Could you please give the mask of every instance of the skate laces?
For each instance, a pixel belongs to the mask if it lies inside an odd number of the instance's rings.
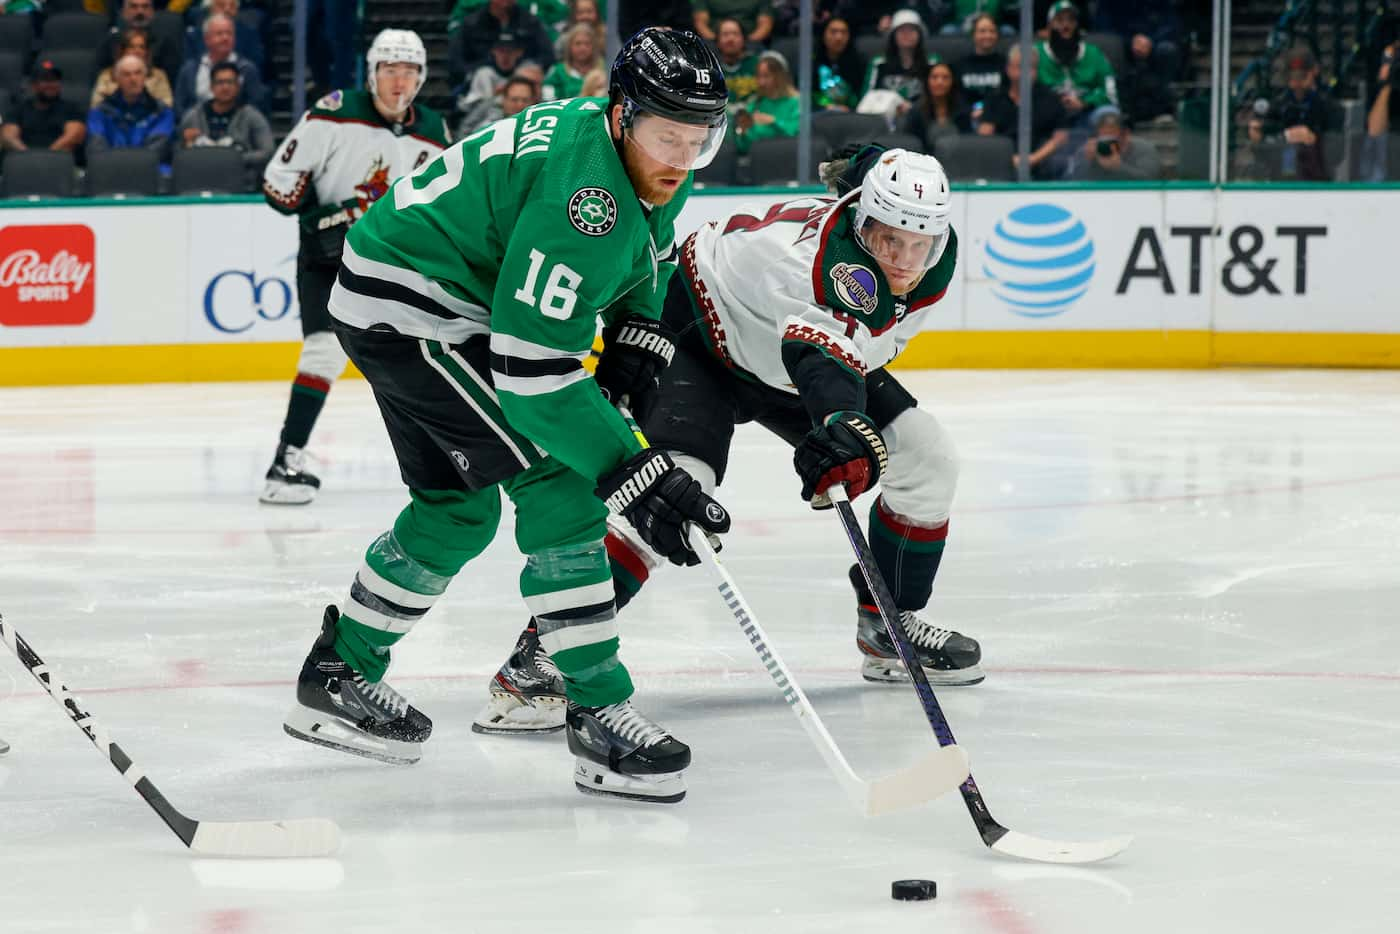
[[[628,700],[617,704],[601,708],[596,712],[599,719],[626,740],[643,746],[649,746],[668,738],[669,733],[634,709]]]
[[[385,682],[369,683],[358,672],[352,680],[355,685],[368,699],[382,708],[387,708],[396,718],[403,716],[409,705],[407,699],[394,690]]]
[[[532,659],[534,666],[542,673],[552,678],[563,678],[561,673],[548,654],[541,649],[533,653]]]
[[[933,625],[923,620],[912,611],[907,610],[901,613],[901,621],[912,642],[941,651],[954,632]]]

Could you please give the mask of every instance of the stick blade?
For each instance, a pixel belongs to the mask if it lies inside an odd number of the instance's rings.
[[[957,744],[934,748],[923,758],[904,770],[870,782],[866,800],[866,815],[873,817],[917,806],[956,789],[970,774],[968,755]]]
[[[216,822],[199,822],[189,848],[196,855],[211,857],[254,858],[300,858],[332,856],[340,849],[341,839],[339,826],[327,819],[309,818],[283,821]]]
[[[1015,831],[1009,830],[991,846],[992,850],[1021,859],[1044,863],[1067,864],[1082,864],[1103,861],[1121,853],[1134,841],[1132,836],[1120,836],[1099,841],[1079,842],[1069,842],[1045,840]]]

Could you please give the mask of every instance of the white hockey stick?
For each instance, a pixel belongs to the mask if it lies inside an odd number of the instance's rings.
[[[120,747],[110,740],[105,731],[22,637],[0,617],[0,641],[4,642],[54,700],[191,851],[199,856],[285,858],[330,856],[340,849],[340,831],[335,823],[327,819],[313,818],[279,821],[212,822],[195,820],[184,815],[171,804]]]
[[[937,740],[945,748],[956,748],[956,740],[904,630],[893,596],[875,564],[874,556],[851,506],[845,487],[837,483],[828,491],[887,630],[909,674]],[[969,772],[959,788],[964,802],[985,845],[997,852],[1027,860],[1052,863],[1077,864],[1101,861],[1116,855],[1132,844],[1132,836],[1120,836],[1092,842],[1067,842],[1042,839],[1005,828],[991,816],[975,781]]]
[[[852,769],[795,679],[776,652],[732,578],[701,531],[692,525],[689,529],[689,542],[718,578],[717,589],[783,696],[841,786],[856,807],[867,816],[876,816],[919,805],[957,788],[970,773],[966,753],[956,745],[941,746],[932,750],[916,763],[896,773],[873,780],[862,779]]]

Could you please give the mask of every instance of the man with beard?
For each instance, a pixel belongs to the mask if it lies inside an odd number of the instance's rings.
[[[728,513],[663,451],[645,449],[610,401],[644,394],[676,349],[658,318],[675,261],[674,224],[691,186],[691,170],[710,163],[725,136],[727,99],[719,61],[696,34],[653,28],[632,37],[614,62],[609,97],[548,101],[482,128],[399,182],[350,229],[329,306],[341,344],[371,385],[412,500],[391,528],[371,543],[344,602],[325,608],[321,632],[304,664],[285,730],[296,738],[387,762],[412,763],[431,734],[431,721],[384,681],[392,646],[423,618],[461,569],[492,543],[501,517],[501,490],[515,503],[515,540],[525,558],[518,586],[565,686],[567,735],[577,787],[584,792],[674,803],[682,798],[690,749],[631,705],[631,678],[619,659],[613,585],[605,541],[609,511],[635,527],[638,538],[676,564],[700,563],[686,541],[685,523],[714,534],[729,530]],[[595,379],[584,368],[601,317],[606,341]]]
[[[1048,16],[1049,38],[1038,45],[1039,63],[1036,80],[1057,92],[1065,109],[1076,123],[1087,126],[1088,115],[1099,106],[1118,103],[1115,77],[1111,66],[1102,51],[1082,38],[1078,10],[1070,0],[1059,0],[1051,6]]]
[[[0,129],[0,144],[6,151],[22,151],[36,149],[75,152],[82,144],[86,135],[85,116],[78,108],[61,97],[62,72],[51,60],[40,60],[35,66],[31,75],[29,96],[21,102],[17,109],[6,115],[4,125]]]

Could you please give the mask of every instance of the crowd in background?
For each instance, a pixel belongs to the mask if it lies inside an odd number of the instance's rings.
[[[1193,78],[1192,53],[1208,44],[1209,0],[1031,0],[1036,34],[1028,62],[1021,61],[1019,4],[997,0],[814,0],[811,98],[803,100],[797,66],[798,0],[621,0],[617,31],[624,36],[649,23],[693,29],[713,44],[725,70],[730,94],[730,147],[741,159],[762,141],[796,137],[804,109],[812,113],[814,132],[833,142],[836,127],[878,130],[939,156],[980,145],[1014,173],[1021,157],[1015,149],[977,144],[976,137],[1016,141],[1022,107],[1030,104],[1029,168],[1035,179],[1154,179],[1164,177],[1162,158],[1142,127],[1174,127],[1180,85]],[[250,183],[276,142],[266,114],[273,88],[285,88],[290,77],[271,68],[273,0],[49,0],[0,0],[0,114],[0,148],[11,151],[40,147],[71,151],[79,162],[95,151],[135,146],[157,150],[164,164],[181,148],[225,146],[243,154]],[[607,93],[606,36],[600,0],[442,0],[448,53],[440,66],[452,91],[452,128],[458,137],[546,99]],[[1315,54],[1300,45],[1280,57],[1278,93],[1240,107],[1230,177],[1320,180],[1332,177],[1325,141],[1341,127],[1341,107],[1327,92]],[[313,85],[320,91],[356,83],[362,44],[355,0],[309,0],[312,38],[308,50]],[[1388,143],[1400,97],[1390,91],[1400,77],[1392,42],[1376,74],[1359,171],[1370,179],[1387,177]],[[101,19],[104,28],[79,49],[51,29],[59,5]],[[5,21],[32,23],[24,58],[7,47],[22,33]],[[1032,74],[1031,101],[1020,99],[1023,65]]]

